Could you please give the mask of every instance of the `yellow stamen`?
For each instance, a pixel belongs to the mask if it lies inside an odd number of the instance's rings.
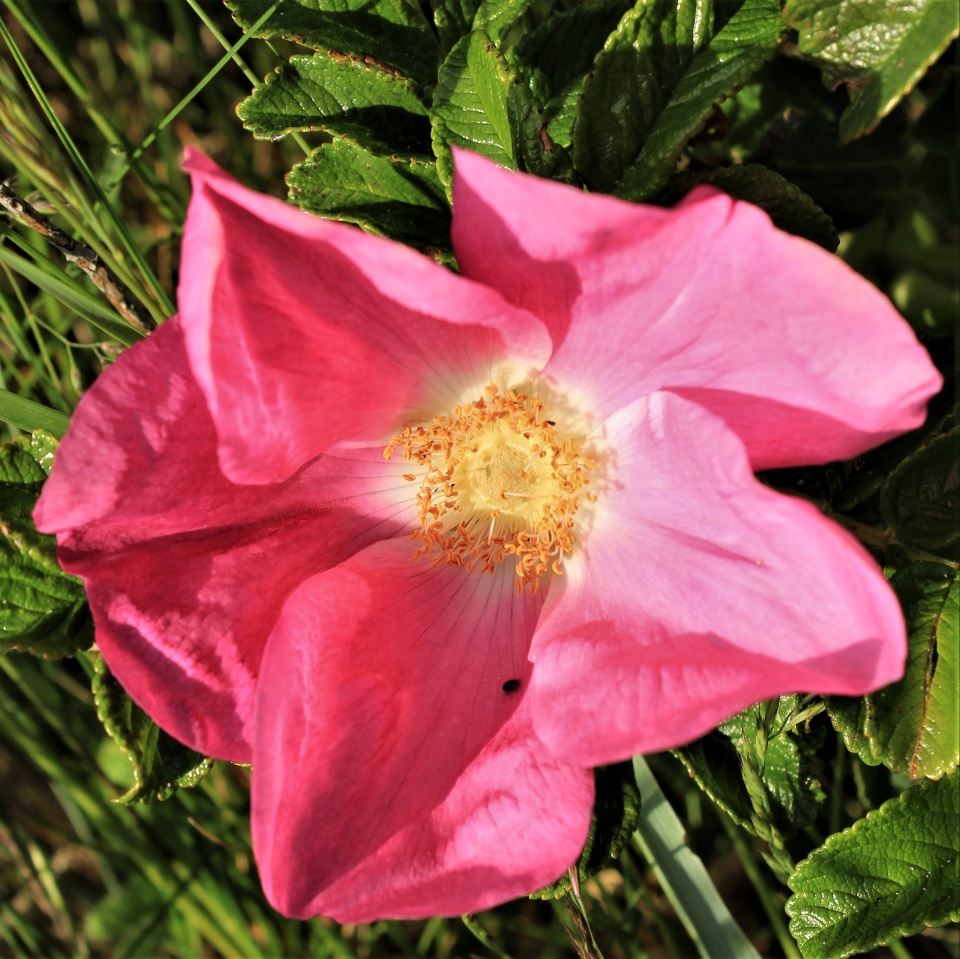
[[[561,575],[563,558],[574,550],[574,520],[582,495],[591,503],[596,498],[586,488],[595,463],[572,438],[561,436],[554,421],[542,416],[543,404],[536,395],[500,389],[491,383],[478,400],[454,408],[453,413],[416,426],[405,425],[384,449],[384,458],[390,461],[395,449],[420,468],[419,476],[408,472],[402,478],[421,483],[416,495],[420,528],[411,535],[420,542],[416,557],[431,555],[434,563],[491,573],[509,555],[515,556],[518,593],[526,586],[536,591],[541,576],[549,570]]]

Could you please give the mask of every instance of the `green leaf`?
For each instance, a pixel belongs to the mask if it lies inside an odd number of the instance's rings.
[[[640,795],[631,761],[594,768],[595,786],[595,799],[590,831],[582,852],[577,861],[578,876],[581,882],[594,875],[620,856],[636,828],[640,810]],[[531,895],[539,899],[561,898],[571,887],[570,875],[565,875],[555,883]]]
[[[682,73],[660,91],[663,103],[645,134],[640,154],[624,173],[615,191],[618,196],[637,201],[649,199],[661,188],[674,169],[685,146],[707,121],[715,107],[746,82],[753,73],[777,52],[782,29],[778,0],[745,0],[742,6],[706,45],[694,44],[694,54],[685,64]]]
[[[577,81],[582,82],[607,39],[631,6],[630,0],[602,0],[554,14],[521,39],[506,55],[528,80],[532,91],[540,101],[546,103]]]
[[[434,164],[422,159],[399,156],[378,156],[349,141],[338,139],[317,149],[305,160],[295,166],[287,178],[291,199],[303,209],[334,219],[357,224],[376,232],[418,245],[433,244],[449,233],[449,207]]]
[[[475,32],[460,40],[441,66],[431,109],[434,150],[437,156],[437,169],[441,180],[449,192],[452,181],[452,146],[462,147],[481,154],[510,169],[517,170],[517,153],[511,128],[508,104],[508,88],[517,78],[489,37],[485,33]]]
[[[896,573],[891,582],[902,604],[909,631],[909,649],[904,679],[870,696],[867,729],[875,754],[894,772],[908,771],[911,779],[936,778],[955,769],[960,761],[960,587],[957,570],[944,564],[924,562],[911,564]]]
[[[827,711],[835,729],[840,733],[846,747],[851,752],[859,756],[866,765],[875,766],[881,764],[881,759],[875,754],[873,746],[867,732],[867,725],[870,706],[868,697],[831,696],[825,699]]]
[[[377,152],[430,153],[430,127],[426,109],[420,99],[417,85],[407,78],[353,56],[331,53],[326,55],[295,56],[281,66],[236,109],[247,129],[259,138],[277,138],[296,130],[321,130],[356,141],[361,147]]]
[[[518,81],[507,86],[507,99],[508,117],[520,168],[537,176],[578,184],[567,150],[560,144],[554,142],[548,131],[547,115],[540,103],[525,83]]]
[[[896,110],[871,137],[841,146],[836,130],[847,98],[843,93],[832,94],[824,88],[817,74],[796,58],[776,57],[762,68],[744,89],[723,104],[728,126],[725,143],[735,158],[754,160],[783,175],[828,212],[840,232],[855,228],[875,218],[887,203],[899,209],[907,187],[906,178],[913,146],[907,134],[907,118],[905,110]]]
[[[576,124],[577,113],[584,77],[572,82],[572,83],[545,106],[544,110],[547,121],[547,132],[554,143],[565,148],[571,147],[573,140],[573,131]]]
[[[738,199],[747,201],[765,210],[778,228],[817,243],[833,253],[839,244],[839,236],[829,216],[807,195],[780,175],[759,164],[749,164],[696,173],[680,173],[671,178],[662,200],[667,202],[674,197],[678,199],[697,185],[707,184],[718,188]]]
[[[474,29],[485,33],[490,37],[500,42],[528,7],[532,4],[533,0],[483,0],[478,9],[473,21]]]
[[[955,405],[942,416],[937,416],[935,410],[940,404],[936,403],[928,412],[927,421],[921,429],[913,431],[868,452],[850,463],[850,471],[836,488],[829,490],[823,498],[833,499],[835,510],[842,514],[847,514],[876,495],[890,476],[899,466],[932,440],[960,424],[960,405]]]
[[[49,469],[56,440],[51,434],[38,432],[33,438],[19,437],[0,448],[0,652],[15,650],[49,658],[69,656],[89,647],[93,640],[92,624],[81,581],[63,572],[56,559],[56,541],[54,537],[38,533],[33,523],[32,512]]]
[[[573,138],[574,164],[589,188],[610,193],[637,157],[655,123],[697,52],[706,45],[712,34],[714,9],[711,0],[638,0],[635,6],[625,14],[606,42],[583,86]]]
[[[601,0],[552,15],[507,51],[506,57],[526,79],[534,98],[543,104],[548,134],[556,146],[570,147],[583,84],[594,60],[612,31],[631,5],[629,0]]]
[[[790,928],[805,959],[837,959],[869,950],[930,926],[938,926],[960,919],[960,840],[960,774],[955,773],[936,782],[928,780],[910,788],[841,833],[832,836],[799,865],[788,882],[793,894],[785,908],[791,919]]]
[[[447,53],[461,37],[469,33],[473,27],[478,8],[482,5],[480,0],[431,0],[431,4],[443,54]]]
[[[423,84],[435,82],[440,47],[416,0],[285,0],[256,33],[260,37],[282,37],[323,51],[332,50],[361,57],[369,57],[400,70],[404,74]],[[241,27],[250,28],[271,7],[272,0],[226,0]]]
[[[846,83],[851,99],[839,123],[841,139],[846,142],[870,132],[914,86],[960,31],[960,8],[954,0],[913,0],[909,3],[892,4],[885,0],[788,0],[784,10],[785,20],[799,31],[799,48],[807,58],[821,68],[824,82],[831,89]]]
[[[825,797],[813,771],[813,759],[820,737],[796,734],[796,717],[801,705],[801,697],[794,695],[773,702],[771,710],[766,703],[758,704],[730,718],[705,737],[675,752],[699,785],[737,824],[757,835],[759,822],[767,820],[782,836],[789,837],[814,820],[819,805]],[[769,798],[759,802],[744,778],[745,767],[752,764],[761,768],[760,785]]]
[[[135,785],[114,801],[126,805],[168,799],[178,788],[194,786],[209,772],[213,761],[200,755],[166,734],[133,702],[107,668],[102,656],[97,658],[92,686],[98,716],[105,729],[131,762]]]
[[[881,762],[895,772],[908,772],[911,779],[936,778],[955,769],[960,761],[960,589],[957,570],[944,564],[921,561],[902,568],[890,580],[901,602],[908,629],[908,651],[905,675],[901,680],[861,700],[832,698],[827,703],[835,727],[841,732],[848,747],[871,765]]]
[[[960,501],[960,428],[956,428],[933,439],[904,461],[888,478],[881,488],[880,504],[882,515],[901,543],[951,556],[960,542],[960,523],[956,522]]]

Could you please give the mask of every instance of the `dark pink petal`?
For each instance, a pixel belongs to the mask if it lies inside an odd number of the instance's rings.
[[[526,691],[531,672],[526,654],[540,605],[537,596],[515,594],[512,569],[494,577],[412,560],[413,544],[396,540],[377,544],[330,571],[308,580],[287,602],[264,655],[257,708],[252,819],[254,846],[265,892],[277,909],[294,918],[322,914],[347,922],[457,914],[482,909],[533,890],[557,878],[578,855],[587,834],[594,790],[590,771],[550,759],[532,731]],[[519,689],[506,693],[503,684],[519,680]]]
[[[521,377],[541,367],[549,354],[549,341],[539,321],[505,302],[498,293],[458,276],[408,248],[348,226],[314,218],[285,203],[246,189],[201,155],[189,151],[185,167],[193,176],[193,194],[185,228],[179,302],[190,361],[218,429],[221,468],[235,482],[268,483],[286,479],[306,462],[341,440],[364,446],[387,442],[411,412],[437,413],[459,402],[465,388],[481,389],[507,364]]]
[[[552,331],[555,353],[544,374],[563,389],[582,392],[586,406],[600,419],[654,389],[672,389],[719,413],[746,443],[754,469],[845,459],[923,422],[925,401],[939,389],[941,380],[909,328],[883,296],[838,259],[814,245],[776,230],[764,212],[703,187],[673,210],[630,204],[503,171],[476,155],[456,153],[453,241],[463,274],[500,290],[509,301],[539,315]]]
[[[762,699],[793,692],[858,695],[890,683],[902,675],[906,649],[902,614],[877,565],[851,537],[807,503],[772,492],[754,478],[742,444],[718,417],[671,393],[656,393],[618,412],[606,423],[609,475],[598,493],[595,522],[568,568],[563,589],[554,582],[532,645],[534,676],[531,690],[535,730],[558,757],[592,766],[674,746],[696,738],[730,715]]]
[[[409,511],[409,488],[383,460],[381,450],[333,450],[282,485],[245,487],[232,484],[218,471],[214,427],[188,365],[179,321],[171,320],[145,341],[126,351],[80,401],[34,515],[39,529],[57,534],[63,568],[84,578],[96,625],[96,640],[111,669],[133,698],[168,732],[206,754],[237,761],[250,761],[256,677],[264,644],[283,603],[304,577],[333,565],[370,542],[400,530]]]

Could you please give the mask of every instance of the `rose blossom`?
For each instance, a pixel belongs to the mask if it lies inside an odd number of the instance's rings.
[[[85,579],[101,654],[130,695],[168,732],[206,755],[252,764],[252,833],[264,889],[276,909],[295,917],[326,914],[343,922],[476,911],[551,883],[575,860],[587,835],[593,798],[592,766],[688,742],[747,705],[783,693],[861,694],[899,678],[906,653],[899,605],[875,564],[852,538],[806,503],[777,494],[754,479],[753,470],[848,458],[920,423],[940,379],[905,323],[878,292],[823,249],[776,230],[760,210],[703,188],[672,210],[635,205],[509,172],[469,153],[456,154],[453,239],[461,276],[407,248],[249,191],[193,151],[185,161],[195,186],[184,235],[178,317],[122,355],[80,402],[36,512],[37,527],[57,534],[63,567]]]

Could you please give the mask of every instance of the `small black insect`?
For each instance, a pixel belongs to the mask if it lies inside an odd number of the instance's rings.
[[[505,693],[510,694],[518,690],[521,684],[520,679],[511,679],[503,683],[502,688]]]

